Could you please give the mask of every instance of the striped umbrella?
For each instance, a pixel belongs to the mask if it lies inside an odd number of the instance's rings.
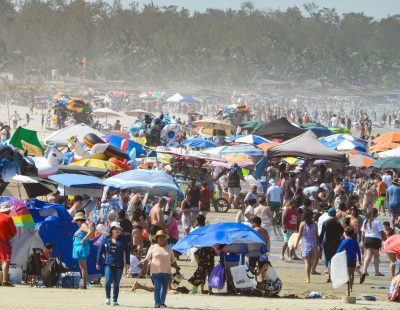
[[[264,154],[263,150],[259,149],[252,145],[246,144],[238,144],[236,145],[223,146],[212,148],[206,149],[203,151],[204,153],[215,154],[225,155],[230,154],[245,154],[251,156],[261,156]]]
[[[349,157],[349,166],[354,167],[368,167],[372,165],[376,160],[368,156],[360,155],[354,155],[350,154]]]

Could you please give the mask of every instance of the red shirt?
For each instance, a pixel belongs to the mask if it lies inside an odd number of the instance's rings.
[[[211,196],[211,191],[207,188],[201,187],[200,192],[200,203],[203,204],[208,205],[210,204]]]
[[[4,240],[8,241],[13,238],[16,234],[16,228],[12,219],[10,216],[4,213],[0,212],[0,240]]]
[[[286,215],[284,218],[284,227],[287,229],[295,231],[297,230],[298,217],[298,213],[297,210],[293,211],[290,207],[289,209],[287,209]]]

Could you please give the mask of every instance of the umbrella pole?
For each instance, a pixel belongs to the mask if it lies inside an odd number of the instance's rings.
[[[18,190],[19,198],[21,201],[21,194],[20,183],[16,183],[18,184]]]

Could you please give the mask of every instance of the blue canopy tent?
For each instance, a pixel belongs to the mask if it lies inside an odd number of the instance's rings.
[[[65,263],[68,268],[77,268],[78,264],[77,260],[72,258],[72,253],[73,235],[78,230],[78,226],[72,222],[72,218],[63,205],[58,205],[34,199],[28,202],[27,206],[31,214],[44,245],[45,243],[53,243],[53,250],[52,255],[55,257],[60,257],[63,263]],[[89,274],[96,275],[100,273],[96,268],[96,257],[98,248],[93,245],[97,240],[95,239],[90,242],[91,246],[90,254],[87,261]]]
[[[243,254],[256,253],[262,253],[266,252],[266,244],[258,233],[252,228],[246,225],[239,223],[231,223],[223,223],[207,225],[203,227],[196,229],[180,240],[173,246],[173,250],[181,253],[185,253],[189,249],[193,247],[210,247],[219,244],[226,244],[228,247],[227,251],[230,253],[239,253]]]
[[[193,104],[198,103],[200,102],[191,96],[186,96],[188,97],[184,97],[178,102],[183,103],[188,103]]]
[[[310,130],[319,138],[328,136],[334,134],[332,131],[325,127],[312,127],[307,129]]]
[[[188,139],[179,144],[185,146],[187,146],[193,148],[205,148],[216,147],[217,145],[217,144],[211,141],[199,138],[195,138],[191,139]]]
[[[116,175],[105,180],[103,184],[119,189],[133,189],[138,191],[147,192],[152,195],[161,196],[176,196],[183,197],[183,193],[181,191],[179,187],[176,183],[173,177],[161,171],[151,170],[137,169],[121,173]]]
[[[128,140],[128,147],[126,153],[129,154],[134,147],[136,150],[136,157],[138,158],[153,157],[157,156],[155,151],[151,151],[148,147],[142,145],[131,140]],[[121,143],[124,139],[120,137],[111,135],[106,137],[110,144],[115,147],[120,148],[121,148]]]
[[[61,174],[50,176],[49,179],[59,184],[62,188],[64,195],[81,195],[85,194],[89,196],[100,197],[102,196],[103,187],[105,186],[102,180],[96,177],[92,176],[76,174],[69,174]]]

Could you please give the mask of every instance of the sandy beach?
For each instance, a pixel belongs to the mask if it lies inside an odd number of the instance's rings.
[[[398,309],[398,304],[393,304],[386,302],[387,289],[374,289],[375,286],[387,286],[391,283],[388,274],[388,264],[385,256],[381,254],[382,270],[386,275],[385,277],[368,277],[363,285],[358,285],[360,277],[356,276],[354,289],[352,296],[359,298],[362,293],[378,298],[376,302],[370,302],[358,300],[356,305],[346,304],[340,299],[346,295],[347,290],[345,286],[334,291],[331,284],[326,283],[327,279],[325,275],[312,276],[310,285],[304,283],[303,261],[284,262],[279,260],[280,250],[282,243],[281,237],[272,236],[272,246],[270,258],[283,282],[283,288],[280,294],[280,298],[269,298],[234,296],[207,296],[183,294],[168,295],[167,304],[174,309],[287,309],[294,306],[298,309]],[[0,309],[89,309],[93,307],[100,309],[107,308],[103,305],[104,299],[104,288],[98,286],[90,288],[86,291],[74,289],[48,288],[32,288],[28,286],[21,285],[14,288],[0,287]],[[136,279],[123,279],[121,289],[120,298],[121,308],[142,309],[153,308],[153,298],[152,293],[140,291],[133,293],[128,291]],[[42,129],[40,124],[41,110],[35,110],[31,117],[30,125],[26,126],[25,114],[29,111],[27,107],[10,107],[10,114],[16,109],[22,118],[19,125],[38,131],[39,140],[43,139],[52,132]],[[231,210],[227,213],[210,213],[207,220],[211,223],[234,221],[235,211]],[[187,280],[193,273],[196,265],[186,260],[186,256],[181,256],[181,260],[177,263],[182,267],[182,273]],[[119,118],[124,127],[128,127],[132,120],[129,116],[110,117],[109,122],[113,124]],[[311,291],[320,291],[326,298],[324,299],[312,300],[306,298]],[[0,119],[6,122],[6,106],[0,106],[1,110],[5,112]],[[150,279],[140,279],[140,283],[150,285]],[[191,290],[190,284],[185,280],[180,284]],[[370,266],[369,273],[373,275],[373,266]],[[323,272],[324,268],[321,264],[318,269]]]

